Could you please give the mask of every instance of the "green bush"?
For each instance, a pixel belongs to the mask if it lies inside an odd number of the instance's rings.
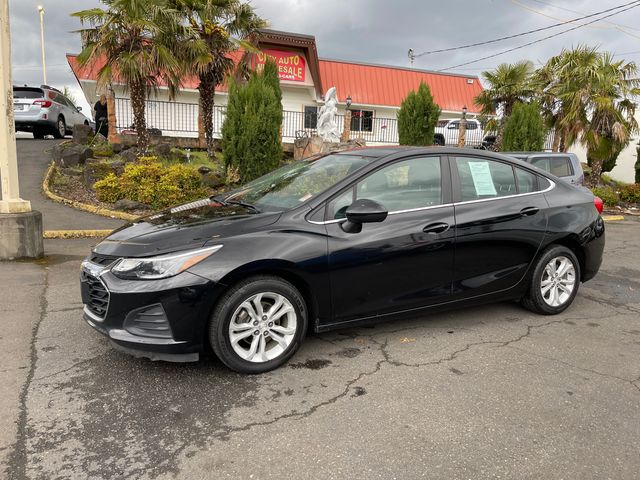
[[[280,132],[283,117],[280,91],[277,70],[270,65],[265,65],[263,72],[253,72],[247,83],[243,85],[230,81],[229,97],[225,120],[222,129],[222,143],[226,170],[237,169],[240,181],[246,182],[263,175],[278,167],[283,156]]]
[[[640,203],[640,184],[629,184],[623,186],[619,188],[619,197],[621,201],[629,203]]]
[[[502,148],[503,151],[539,151],[543,148],[547,133],[547,128],[541,115],[540,106],[536,101],[528,104],[518,102],[514,106],[511,114],[506,121],[504,126]]]
[[[141,157],[136,162],[126,166],[122,175],[118,176],[110,172],[106,177],[94,184],[97,196],[100,201],[112,203],[124,198],[144,203],[156,209],[164,208],[208,196],[208,190],[202,183],[200,174],[189,166],[179,164],[164,166],[154,157]]]
[[[398,123],[399,143],[403,145],[426,146],[432,145],[434,141],[434,131],[441,111],[438,105],[434,103],[429,87],[423,82],[421,82],[417,92],[411,91],[403,101],[397,114]]]
[[[614,188],[607,186],[602,187],[595,187],[591,189],[593,194],[601,198],[606,206],[614,206],[618,204],[620,200],[620,198],[618,194]]]
[[[640,183],[640,143],[639,143],[636,148],[637,158],[635,164],[634,163],[635,176],[634,181],[635,179],[635,183]]]

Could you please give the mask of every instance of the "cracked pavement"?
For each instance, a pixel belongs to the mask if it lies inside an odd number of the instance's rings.
[[[260,376],[243,376],[230,372],[213,357],[194,364],[168,364],[133,358],[112,349],[104,338],[82,323],[77,279],[79,264],[91,245],[87,240],[47,241],[48,258],[38,263],[0,263],[0,283],[10,291],[2,305],[1,370],[3,414],[0,435],[0,475],[12,479],[191,479],[490,478],[637,478],[640,461],[640,222],[628,221],[608,225],[604,266],[597,278],[583,285],[573,306],[561,315],[548,317],[531,314],[514,303],[500,303],[354,329],[309,336],[298,354],[283,368]]]

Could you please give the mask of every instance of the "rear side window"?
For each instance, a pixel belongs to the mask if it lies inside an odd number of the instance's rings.
[[[511,165],[495,161],[482,158],[466,157],[456,157],[455,160],[460,181],[461,201],[468,201],[489,198],[513,195],[518,194],[514,171]]]
[[[536,175],[523,169],[515,167],[518,190],[518,194],[527,193],[538,191],[538,183]]]
[[[544,170],[558,177],[565,177],[573,175],[570,158],[565,156],[555,156],[553,157],[541,157],[535,158],[530,162],[535,166]]]
[[[43,97],[44,93],[41,89],[27,88],[14,88],[13,93],[14,98],[27,99],[38,99]]]

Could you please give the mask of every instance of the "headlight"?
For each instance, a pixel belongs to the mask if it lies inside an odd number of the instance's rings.
[[[222,244],[210,247],[189,251],[182,253],[165,255],[147,258],[124,258],[119,261],[111,268],[111,272],[119,278],[128,279],[160,279],[174,276],[197,264],[222,248]]]

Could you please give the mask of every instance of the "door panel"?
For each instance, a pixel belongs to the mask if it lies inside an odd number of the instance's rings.
[[[452,206],[443,206],[431,209],[388,216],[386,220],[380,223],[364,224],[361,232],[354,234],[345,233],[338,223],[327,224],[329,240],[329,261],[334,317],[337,322],[416,308],[441,302],[450,298],[455,234],[453,227],[441,233],[424,233],[424,228],[437,223],[454,224],[454,211]]]
[[[537,189],[537,182],[531,178],[531,173],[524,170],[516,175],[511,165],[482,158],[457,157],[451,159],[451,165],[455,197],[466,201],[455,203],[456,235],[455,265],[452,291],[454,299],[466,298],[499,291],[513,287],[523,278],[529,266],[533,261],[546,233],[548,205],[542,193],[532,191]]]

